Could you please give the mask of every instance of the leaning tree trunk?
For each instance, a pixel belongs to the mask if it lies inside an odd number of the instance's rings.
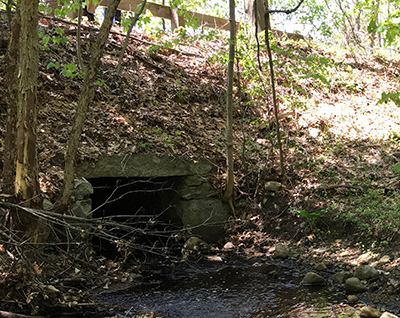
[[[224,198],[228,200],[232,209],[233,214],[234,213],[233,202],[232,204],[233,196],[234,179],[233,150],[233,83],[233,71],[235,51],[236,30],[235,29],[235,4],[234,0],[230,0],[230,35],[229,52],[228,73],[227,96],[227,121],[226,136],[227,158],[227,172],[226,189],[224,194]]]
[[[18,2],[15,14],[11,24],[11,37],[8,49],[7,58],[7,66],[8,64],[7,77],[8,96],[7,105],[8,103],[7,116],[6,133],[4,143],[3,176],[3,185],[2,189],[4,194],[15,195],[15,181],[16,159],[16,140],[17,112],[19,92],[18,71],[17,67],[19,55],[19,43],[21,26],[20,13],[20,2]]]
[[[37,87],[39,52],[38,21],[38,8],[39,0],[25,0],[20,2],[20,11],[21,25],[19,43],[19,55],[17,69],[19,80],[17,129],[16,150],[17,148],[16,163],[15,191],[17,200],[24,206],[33,208],[42,206],[42,198],[40,194],[40,190],[38,178],[38,162],[36,146],[37,134]],[[12,225],[14,229],[21,230],[26,238],[33,242],[42,242],[42,237],[43,225],[39,219],[35,219],[28,213],[24,211],[18,211],[12,214]]]
[[[55,208],[57,212],[64,212],[70,202],[72,193],[75,174],[75,169],[76,155],[78,150],[80,138],[81,136],[89,106],[93,99],[95,91],[95,87],[97,76],[97,72],[101,64],[102,53],[108,38],[108,35],[112,25],[114,16],[120,1],[121,0],[110,0],[108,6],[105,17],[93,48],[93,52],[89,64],[86,69],[86,73],[83,86],[81,90],[78,104],[75,115],[75,121],[72,130],[67,149],[64,176],[64,190],[60,201]]]

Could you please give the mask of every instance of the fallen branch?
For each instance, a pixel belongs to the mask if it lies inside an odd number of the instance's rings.
[[[12,313],[13,312],[0,311],[0,317],[9,318],[46,318],[42,316],[31,316],[22,314]]]

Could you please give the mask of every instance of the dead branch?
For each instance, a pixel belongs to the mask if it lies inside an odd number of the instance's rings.
[[[31,316],[20,314],[9,312],[4,311],[0,311],[0,317],[9,318],[46,318],[42,316]]]

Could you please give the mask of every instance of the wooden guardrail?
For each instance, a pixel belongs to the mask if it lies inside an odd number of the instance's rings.
[[[180,10],[172,9],[168,6],[158,4],[150,2],[146,3],[145,10],[148,9],[153,15],[155,17],[166,19],[170,19],[171,21],[172,30],[179,27],[183,26],[184,28],[186,22],[184,17],[187,13],[191,18],[198,18],[199,22],[198,23],[200,26],[205,27],[223,30],[229,30],[229,20],[221,18],[208,15],[185,10],[181,16],[179,13]],[[139,4],[143,2],[140,0],[122,0],[119,5],[118,9],[125,11],[129,11],[134,12]],[[108,6],[108,0],[104,0],[99,3],[100,6]],[[240,23],[236,23],[237,29],[240,27]]]
[[[195,12],[184,10],[181,13],[179,9],[172,9],[168,6],[158,4],[150,2],[147,2],[145,8],[151,12],[154,17],[162,18],[171,20],[171,25],[172,31],[177,28],[185,26],[186,21],[184,17],[188,15],[192,18],[198,18],[198,24],[203,27],[212,28],[222,30],[229,30],[229,20]],[[122,0],[119,5],[118,10],[134,12],[138,5],[142,3],[142,0]],[[97,6],[108,7],[108,0],[101,0],[96,7],[90,0],[87,10],[93,14]],[[55,0],[45,0],[48,6],[55,9],[60,7]],[[239,29],[240,25],[237,21],[236,26],[237,30]]]

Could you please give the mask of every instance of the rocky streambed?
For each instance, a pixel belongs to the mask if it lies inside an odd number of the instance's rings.
[[[306,256],[282,244],[275,245],[269,252],[244,257],[235,252],[234,244],[226,245],[227,252],[207,257],[205,255],[202,262],[194,263],[188,260],[171,267],[150,271],[132,284],[121,289],[112,289],[99,292],[96,297],[99,302],[107,304],[116,314],[125,315],[135,313],[144,314],[153,312],[164,317],[176,318],[183,317],[201,318],[206,317],[226,318],[239,317],[245,318],[294,317],[372,317],[393,318],[400,314],[400,304],[399,297],[400,287],[393,270],[397,262],[386,255],[376,259],[372,253],[361,254],[356,258],[350,257],[348,262],[334,262],[327,257],[325,249],[313,250]]]

